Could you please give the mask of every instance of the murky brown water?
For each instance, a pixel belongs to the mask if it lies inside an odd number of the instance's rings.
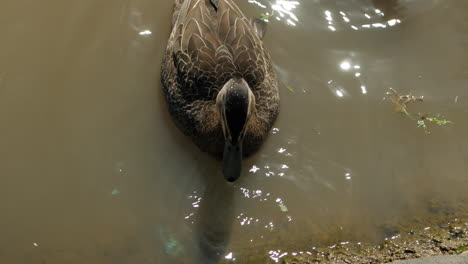
[[[235,263],[248,263],[252,255],[265,255],[284,246],[300,250],[341,241],[378,241],[388,234],[378,224],[397,218],[401,219],[430,213],[428,202],[433,198],[456,201],[467,199],[468,127],[465,122],[468,111],[468,2],[462,1],[415,0],[291,1],[238,1],[239,6],[251,16],[270,11],[272,4],[277,10],[271,19],[265,42],[271,51],[281,80],[282,111],[271,136],[258,154],[246,161],[242,178],[233,185],[225,183],[220,174],[220,164],[202,153],[174,127],[163,104],[159,76],[161,58],[169,34],[172,1],[65,1],[53,0],[39,1],[11,0],[0,3],[0,211],[0,263],[213,263],[217,259],[233,258]],[[414,121],[394,113],[390,104],[381,101],[390,86],[399,92],[425,96],[425,102],[408,106],[410,110],[440,114],[455,123],[447,126],[432,126],[429,136]]]

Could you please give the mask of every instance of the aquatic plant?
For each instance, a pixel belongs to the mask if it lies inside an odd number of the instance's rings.
[[[425,121],[434,123],[440,126],[443,126],[449,124],[453,124],[453,122],[445,119],[440,119],[439,115],[436,116],[438,117],[429,117],[426,115],[424,115],[419,113],[416,115],[420,118],[417,120],[418,126],[424,129],[425,133],[429,134],[431,133]]]
[[[116,188],[114,188],[111,193],[111,195],[116,196],[114,195],[119,195],[120,193],[120,191]]]
[[[411,117],[411,115],[407,110],[407,105],[412,102],[423,102],[423,96],[415,97],[417,96],[409,95],[400,95],[397,91],[392,88],[389,88],[389,91],[385,94],[389,97],[384,98],[388,100],[389,100],[394,104],[394,108],[395,112],[404,114]]]
[[[418,113],[416,114],[408,112],[407,108],[409,103],[416,102],[423,102],[423,96],[414,96],[410,94],[406,95],[400,95],[397,91],[390,87],[389,90],[386,94],[388,96],[383,99],[389,100],[392,104],[393,102],[395,112],[400,113],[409,118],[417,122],[417,126],[423,129],[426,134],[430,134],[431,133],[428,126],[428,122],[436,124],[440,126],[448,125],[449,124],[453,124],[453,122],[443,118],[439,113],[435,116],[429,116],[429,114],[424,114]]]
[[[293,87],[283,82],[282,83],[286,89],[293,93],[296,91],[292,88]]]
[[[265,22],[269,22],[269,17],[270,19],[273,15],[274,11],[270,13],[267,13],[269,12],[263,13],[260,14],[260,18],[259,19]]]

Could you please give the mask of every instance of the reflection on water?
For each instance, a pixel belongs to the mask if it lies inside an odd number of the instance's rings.
[[[360,5],[356,5],[358,1],[344,1],[341,3],[333,3],[333,8],[336,10],[325,10],[324,13],[326,25],[330,31],[344,30],[348,30],[381,29],[395,26],[401,23],[401,20],[394,17],[401,14],[400,6],[397,0],[390,0],[386,1],[374,0],[373,5],[365,5],[363,0]]]
[[[0,168],[2,176],[0,199],[2,236],[0,240],[0,263],[259,263],[259,259],[276,262],[287,254],[308,254],[317,246],[380,240],[394,233],[381,223],[442,212],[430,207],[433,200],[458,201],[468,198],[465,191],[467,187],[468,128],[465,124],[468,72],[464,54],[468,51],[466,36],[468,32],[468,4],[463,1],[388,0],[317,1],[255,0],[237,1],[248,16],[264,15],[269,27],[265,42],[272,54],[281,83],[282,108],[280,116],[262,150],[245,162],[244,177],[234,184],[226,183],[219,173],[219,162],[201,152],[172,125],[160,92],[159,67],[170,29],[171,1],[120,1],[110,4],[87,0],[74,3],[48,0],[25,7],[21,1],[6,1],[0,10],[0,30],[3,34],[0,50]],[[402,93],[424,96],[425,103],[410,106],[413,112],[439,113],[453,121],[454,125],[434,128],[428,136],[413,122],[406,122],[381,100],[390,87]]]
[[[269,2],[265,1],[248,0],[248,2],[256,5],[264,9],[268,8],[272,11],[264,12],[261,17],[265,22],[270,22],[270,18],[273,17],[278,21],[285,21],[287,25],[296,26],[298,21],[299,21],[298,17],[294,14],[294,10],[299,7],[297,6],[301,3],[297,1],[283,0],[277,0],[270,4]]]

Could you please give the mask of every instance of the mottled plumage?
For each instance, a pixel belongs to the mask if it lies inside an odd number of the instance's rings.
[[[259,21],[247,19],[236,5],[233,0],[176,0],[175,9],[172,24],[173,28],[169,39],[161,70],[164,94],[172,117],[179,128],[185,135],[189,136],[203,150],[221,158],[225,141],[221,123],[222,118],[219,109],[216,105],[216,98],[221,88],[232,78],[244,78],[255,97],[255,106],[251,118],[247,121],[243,145],[243,155],[248,156],[258,149],[271,128],[279,110],[279,98],[277,80],[269,55],[262,43],[263,32]]]

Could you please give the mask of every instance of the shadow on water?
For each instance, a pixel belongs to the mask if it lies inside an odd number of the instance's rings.
[[[203,174],[205,181],[205,190],[201,204],[194,232],[194,239],[196,244],[196,264],[213,264],[218,263],[220,259],[226,255],[230,240],[234,215],[233,205],[234,189],[232,184],[225,182],[223,177],[219,172],[215,172],[211,171]]]
[[[167,110],[167,106],[162,91],[158,93],[158,100],[161,107],[163,122],[167,127],[169,134],[174,137],[174,142],[182,149],[186,150],[190,153],[189,157],[197,165],[193,176],[199,179],[189,179],[190,182],[201,184],[201,200],[197,211],[193,228],[193,262],[189,263],[202,264],[214,264],[219,262],[227,253],[226,251],[229,245],[230,241],[234,216],[234,185],[225,181],[223,175],[221,174],[220,161],[213,157],[200,151],[190,139],[182,134],[176,127]],[[186,177],[182,177],[179,179],[186,179]]]

